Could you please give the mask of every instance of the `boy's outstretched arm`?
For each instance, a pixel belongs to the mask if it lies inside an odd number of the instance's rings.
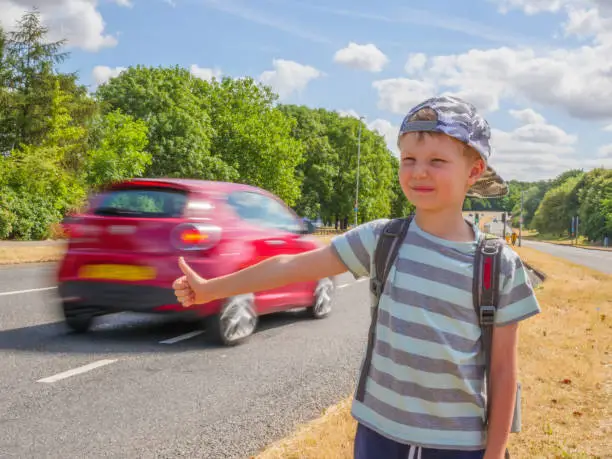
[[[491,383],[488,402],[490,406],[489,421],[485,459],[503,459],[511,427],[515,403],[517,379],[517,346],[518,322],[500,327],[494,327],[491,356],[491,366],[490,371]]]
[[[198,275],[187,263],[183,258],[179,258],[179,265],[184,275],[176,280],[173,285],[178,301],[185,307],[242,294],[272,289],[285,285],[298,282],[305,282],[333,276],[346,272],[347,268],[330,245],[316,250],[294,255],[280,255],[266,260],[237,272],[216,278],[207,280]]]

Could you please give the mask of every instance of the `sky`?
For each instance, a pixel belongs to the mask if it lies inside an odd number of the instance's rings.
[[[60,69],[78,72],[80,81],[92,90],[131,65],[188,67],[194,75],[204,79],[249,76],[270,86],[279,94],[281,102],[333,109],[346,116],[363,116],[367,126],[380,132],[395,155],[397,131],[405,114],[414,104],[437,94],[455,94],[475,104],[491,125],[493,153],[490,162],[505,179],[534,180],[549,179],[570,168],[612,167],[612,0],[434,0],[424,1],[388,0],[375,2],[366,0],[0,0],[0,23],[9,30],[25,9],[37,5],[53,39],[66,38],[70,57]]]

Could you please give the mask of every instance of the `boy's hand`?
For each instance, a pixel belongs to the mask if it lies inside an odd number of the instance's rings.
[[[203,293],[204,287],[207,281],[196,273],[186,262],[183,257],[180,257],[178,263],[180,268],[184,275],[174,281],[173,286],[177,299],[185,308],[196,304],[208,302],[207,301]]]

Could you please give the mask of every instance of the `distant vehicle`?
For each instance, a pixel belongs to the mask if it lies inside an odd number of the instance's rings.
[[[334,285],[333,279],[301,283],[185,308],[177,302],[172,286],[173,281],[182,275],[177,263],[182,255],[196,271],[206,279],[234,272],[276,255],[301,253],[319,248],[323,243],[310,235],[314,230],[312,223],[303,221],[275,195],[256,187],[232,183],[174,179],[136,179],[115,184],[91,198],[87,210],[66,220],[69,236],[68,248],[58,271],[58,288],[66,324],[76,332],[87,332],[97,316],[125,311],[167,314],[174,313],[208,321],[207,334],[216,341],[228,345],[240,343],[255,331],[259,316],[298,307],[305,307],[313,318],[323,318],[331,312]]]

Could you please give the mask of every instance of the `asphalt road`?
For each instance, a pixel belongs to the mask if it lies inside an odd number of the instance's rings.
[[[523,239],[522,244],[526,247],[531,247],[558,257],[564,258],[574,263],[580,264],[600,271],[608,274],[612,274],[612,251],[608,251],[584,249],[567,246],[555,245],[555,244],[532,241]]]
[[[318,321],[308,319],[300,311],[263,318],[259,331],[245,344],[236,348],[213,347],[206,344],[194,325],[158,317],[130,315],[109,316],[100,322],[89,335],[75,335],[68,332],[61,321],[53,283],[54,264],[0,268],[0,458],[89,458],[162,457],[243,458],[291,432],[297,424],[318,416],[326,408],[348,395],[352,390],[363,350],[369,318],[367,282],[355,282],[347,275],[339,276],[335,309],[329,318]],[[526,245],[612,274],[612,254],[534,242],[524,241]]]
[[[53,283],[54,265],[0,268],[0,458],[93,458],[158,457],[243,458],[291,432],[297,424],[319,416],[323,410],[351,393],[364,347],[369,317],[366,282],[356,282],[348,275],[340,276],[334,312],[327,319],[316,321],[294,312],[263,318],[259,331],[246,344],[233,348],[207,346],[201,334],[177,341],[173,339],[198,330],[194,325],[150,316],[120,315],[107,317],[88,335],[75,335],[68,332],[61,321]]]

